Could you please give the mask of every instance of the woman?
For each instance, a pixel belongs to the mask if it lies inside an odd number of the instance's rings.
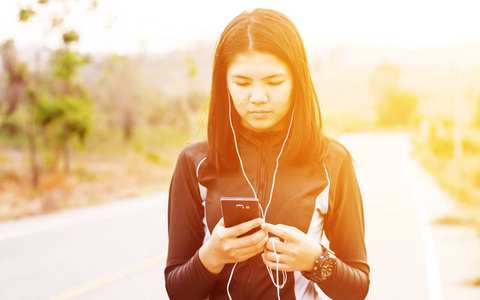
[[[167,290],[171,299],[318,299],[315,283],[332,299],[364,299],[369,288],[369,267],[367,263],[364,233],[363,205],[351,158],[347,150],[323,135],[320,109],[310,74],[303,42],[295,26],[286,16],[273,10],[256,9],[240,14],[228,24],[218,42],[214,59],[208,126],[208,139],[188,145],[179,156],[170,187],[169,202],[169,250],[165,273]],[[255,197],[261,209],[261,217],[232,227],[225,227],[220,204],[221,197]],[[323,233],[328,240],[330,249],[321,244]],[[247,235],[242,235],[255,228],[262,229]]]

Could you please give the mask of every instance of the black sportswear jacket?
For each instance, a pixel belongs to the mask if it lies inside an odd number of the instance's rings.
[[[271,204],[266,215],[266,222],[294,226],[321,242],[322,237],[328,239],[330,248],[337,255],[337,265],[332,276],[326,280],[315,282],[331,299],[365,299],[369,286],[369,274],[364,235],[364,217],[362,200],[350,154],[344,147],[333,141],[328,141],[328,155],[324,163],[315,163],[299,166],[280,162]],[[252,192],[239,167],[225,168],[218,172],[206,165],[207,141],[203,140],[186,146],[179,156],[170,186],[168,219],[169,233],[168,257],[165,272],[166,289],[171,299],[228,299],[226,288],[233,264],[227,264],[219,275],[215,275],[208,272],[199,260],[198,250],[208,238],[221,217],[220,197],[253,197]],[[277,157],[284,138],[276,133],[257,133],[243,128],[239,133],[239,149],[247,175],[257,193],[258,198],[264,210],[268,200]],[[229,289],[232,299],[277,299],[277,291],[271,280],[259,254],[236,266]],[[280,291],[281,299],[319,299],[313,281],[307,279],[298,272],[288,272],[287,283]]]

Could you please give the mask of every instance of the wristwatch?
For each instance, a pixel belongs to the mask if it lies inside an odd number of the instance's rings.
[[[316,281],[318,280],[321,281],[325,280],[332,275],[336,266],[336,259],[335,255],[332,251],[321,245],[323,253],[315,262],[314,266],[313,271],[309,272],[305,271],[301,271],[302,275],[311,280]]]

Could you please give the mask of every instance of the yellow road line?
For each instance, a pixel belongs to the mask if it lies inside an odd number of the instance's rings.
[[[161,254],[154,257],[135,264],[116,272],[110,274],[97,280],[91,282],[86,284],[63,293],[54,297],[48,299],[51,300],[60,300],[71,299],[92,291],[107,285],[113,282],[117,281],[134,273],[139,272],[143,270],[153,266],[164,261],[166,257],[166,254]]]

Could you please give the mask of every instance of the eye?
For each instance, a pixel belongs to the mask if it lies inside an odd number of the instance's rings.
[[[248,86],[250,83],[248,82],[235,82],[235,84],[239,86],[244,87]]]
[[[282,84],[283,83],[285,82],[283,81],[275,81],[267,83],[272,86],[278,86]]]

